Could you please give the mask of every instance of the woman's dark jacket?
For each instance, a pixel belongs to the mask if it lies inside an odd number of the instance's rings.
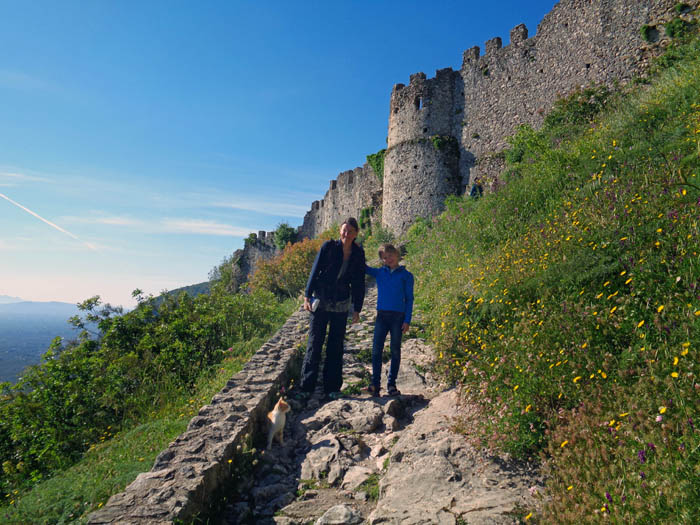
[[[305,290],[306,297],[310,299],[314,296],[320,299],[322,304],[326,303],[344,301],[352,294],[353,312],[360,312],[364,301],[365,287],[364,275],[365,271],[365,257],[364,250],[358,245],[353,243],[350,257],[346,271],[340,279],[337,278],[343,262],[343,249],[341,240],[329,240],[322,245],[315,259]]]

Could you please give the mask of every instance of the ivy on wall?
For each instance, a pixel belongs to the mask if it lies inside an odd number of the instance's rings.
[[[384,160],[386,149],[382,149],[376,153],[367,155],[367,162],[372,168],[381,183],[383,183],[384,165]]]

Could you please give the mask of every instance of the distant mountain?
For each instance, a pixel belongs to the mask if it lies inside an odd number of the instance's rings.
[[[52,340],[58,336],[68,340],[76,338],[79,332],[67,322],[68,318],[79,313],[77,306],[69,303],[53,302],[34,302],[22,301],[20,302],[0,304],[0,381],[16,381],[23,369],[30,365],[39,363],[42,355],[48,348]]]
[[[176,297],[180,295],[180,293],[184,292],[193,297],[203,294],[210,294],[210,281],[204,282],[187,286],[168,291],[164,294],[162,294],[155,298],[155,305],[160,306],[166,296],[171,296]]]
[[[8,296],[4,295],[0,295],[0,304],[4,304],[21,302],[24,300],[23,299],[16,297]]]
[[[0,304],[0,316],[13,316],[17,315],[26,316],[43,316],[54,317],[58,316],[67,318],[78,313],[78,309],[76,305],[71,303],[55,302],[38,302],[23,301],[4,304]]]

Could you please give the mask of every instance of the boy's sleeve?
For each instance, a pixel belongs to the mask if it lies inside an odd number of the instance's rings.
[[[365,264],[365,273],[372,276],[376,278],[378,276],[379,272],[380,269],[371,267]]]
[[[327,242],[322,245],[317,254],[312,267],[306,286],[305,291],[305,297],[310,299],[315,291],[318,277],[321,269],[320,266],[320,262],[323,258],[322,254],[324,254],[327,249]]]
[[[408,275],[404,283],[404,295],[406,306],[404,322],[410,324],[412,317],[412,311],[414,299],[414,279],[413,275],[407,271]]]

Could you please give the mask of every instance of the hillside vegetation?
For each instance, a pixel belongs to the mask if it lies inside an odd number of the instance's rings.
[[[450,198],[445,213],[432,221],[418,221],[409,232],[408,266],[417,278],[417,303],[424,314],[442,372],[462,387],[467,399],[481,409],[475,417],[462,419],[455,427],[482,445],[524,457],[540,455],[547,479],[542,509],[524,511],[524,520],[543,523],[600,523],[604,517],[612,523],[700,523],[700,434],[698,424],[700,377],[700,43],[697,39],[673,44],[657,64],[650,83],[641,81],[619,94],[594,86],[557,103],[538,132],[524,125],[509,141],[505,187],[478,200]]]
[[[104,504],[109,496],[120,491],[149,466],[170,441],[184,431],[190,418],[238,371],[270,333],[280,326],[296,305],[296,300],[279,301],[272,293],[260,290],[247,294],[230,294],[217,282],[209,295],[166,295],[159,299],[138,295],[138,306],[129,313],[101,304],[98,296],[81,303],[82,316],[71,321],[83,330],[78,340],[64,345],[58,337],[42,358],[42,362],[25,370],[17,384],[0,383],[0,485],[2,501],[0,520],[4,523],[62,523],[85,520],[87,513]],[[90,334],[91,324],[96,323],[99,333]]]

